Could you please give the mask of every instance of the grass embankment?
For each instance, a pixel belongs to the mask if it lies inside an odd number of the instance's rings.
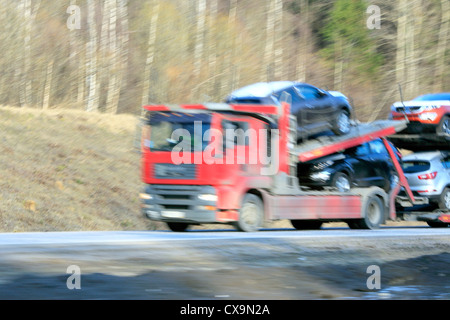
[[[138,196],[141,189],[139,155],[133,146],[138,118],[131,115],[116,115],[94,114],[73,110],[58,109],[45,111],[34,109],[0,107],[0,232],[71,231],[122,230],[147,230],[161,227],[141,216]]]

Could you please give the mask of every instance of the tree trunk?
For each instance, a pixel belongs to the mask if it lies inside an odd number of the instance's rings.
[[[343,87],[344,59],[344,47],[343,40],[339,38],[339,39],[336,40],[335,47],[335,56],[334,77],[334,90],[341,91],[343,91]]]
[[[309,41],[310,43],[309,34],[309,30],[306,29],[309,28],[309,5],[308,0],[302,0],[300,5],[301,7],[302,20],[302,24],[303,30],[301,30],[300,35],[301,38],[299,42],[299,53],[297,57],[297,81],[302,82],[306,82],[307,76],[307,69],[306,65],[307,61],[307,56],[309,53]]]
[[[21,6],[23,11],[24,23],[24,45],[23,49],[24,55],[24,63],[21,82],[21,106],[29,106],[33,103],[32,86],[31,63],[31,43],[33,26],[37,12],[40,6],[40,0],[38,0],[33,8],[32,0],[22,0]]]
[[[276,80],[281,80],[283,76],[283,39],[284,35],[283,30],[283,5],[282,0],[275,0],[274,7],[275,22],[274,45],[275,45],[274,52],[274,76]]]
[[[121,49],[120,50],[121,54],[120,59],[121,60],[120,67],[121,68],[119,76],[119,81],[118,86],[120,91],[124,85],[126,86],[128,78],[127,77],[129,49],[129,29],[128,6],[128,0],[119,0],[119,4],[118,13],[119,14],[121,30],[119,38],[120,45]],[[118,97],[117,95],[117,105],[119,104],[120,92]]]
[[[117,33],[116,29],[117,21],[117,5],[116,0],[110,0],[109,3],[110,14],[109,25],[109,54],[110,58],[109,69],[109,81],[107,93],[106,107],[106,111],[113,114],[117,113],[117,105],[119,93],[119,90],[117,85],[120,71],[119,63],[120,63],[118,51],[117,40]]]
[[[97,112],[99,105],[99,96],[97,80],[98,73],[97,60],[97,27],[95,21],[95,12],[96,6],[94,0],[87,0],[88,10],[88,17],[89,39],[87,45],[87,56],[86,61],[87,63],[86,67],[87,73],[87,87],[88,93],[86,110],[89,112]]]
[[[151,74],[151,70],[153,66],[155,51],[155,47],[157,31],[157,27],[159,18],[160,10],[160,5],[158,0],[157,3],[153,6],[153,10],[151,20],[149,33],[149,37],[147,49],[147,57],[145,65],[143,84],[143,90],[141,104],[142,106],[146,105],[150,103],[149,98],[149,93],[151,85],[151,80],[150,78]]]
[[[228,80],[229,82],[228,87],[228,91],[232,92],[237,88],[239,81],[240,72],[239,67],[235,62],[235,58],[237,55],[237,48],[239,41],[235,38],[240,36],[238,35],[232,34],[232,38],[230,42],[230,52],[228,56],[229,58],[229,76]],[[237,0],[230,0],[230,8],[228,20],[228,23],[230,31],[234,30],[236,28],[237,16],[237,4],[238,6]]]
[[[217,29],[216,27],[218,15],[218,0],[210,0],[209,28],[209,48],[208,46],[209,54],[208,64],[209,74],[209,78],[213,80],[208,81],[209,88],[208,89],[209,95],[214,98],[217,95],[216,90],[216,86],[217,82],[216,78],[217,66]]]
[[[267,11],[266,17],[266,35],[264,55],[263,63],[261,71],[261,78],[264,81],[273,81],[273,68],[274,46],[274,40],[275,18],[275,0],[269,0],[269,7]]]
[[[441,10],[442,14],[440,26],[439,31],[439,37],[438,44],[436,50],[436,60],[434,81],[434,87],[436,92],[445,90],[444,81],[445,72],[448,67],[448,58],[446,61],[446,53],[448,45],[448,41],[450,37],[450,4],[449,0],[441,0]]]
[[[54,59],[52,59],[48,64],[46,74],[44,90],[43,97],[43,109],[45,110],[49,108],[50,102],[51,92],[51,88],[53,76]]]
[[[197,79],[201,72],[202,62],[204,47],[205,24],[206,4],[206,0],[197,0],[197,25],[195,45],[194,60],[194,75]]]
[[[405,77],[406,69],[405,61],[406,57],[406,30],[408,21],[407,20],[408,0],[399,0],[397,8],[398,13],[397,28],[397,40],[396,65],[396,82],[404,87],[406,84],[406,75]]]

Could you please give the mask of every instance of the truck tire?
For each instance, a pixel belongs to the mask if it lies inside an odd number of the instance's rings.
[[[172,222],[167,222],[167,224],[170,230],[174,232],[185,232],[189,226],[190,225],[186,223]]]
[[[385,209],[382,201],[379,197],[375,196],[370,196],[367,201],[364,208],[364,218],[356,220],[351,220],[347,222],[351,229],[379,229],[380,226],[384,219]]]
[[[449,224],[441,222],[437,221],[439,222],[433,221],[427,221],[427,224],[432,228],[446,228],[450,225]]]
[[[450,188],[445,188],[442,193],[439,199],[439,208],[445,210],[450,210]]]
[[[257,196],[253,194],[246,194],[242,202],[241,208],[239,212],[239,220],[235,223],[235,227],[240,231],[247,232],[257,232],[262,228],[264,220],[264,209],[262,200]]]
[[[318,220],[291,220],[291,223],[295,229],[300,230],[317,230],[321,228],[322,224],[322,222]]]

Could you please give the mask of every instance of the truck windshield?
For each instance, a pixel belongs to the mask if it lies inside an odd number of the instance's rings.
[[[155,113],[150,116],[149,125],[150,123],[150,139],[147,146],[153,151],[172,151],[175,146],[182,146],[184,151],[204,151],[209,142],[209,132],[211,120],[211,116],[206,114],[191,115],[180,113]]]

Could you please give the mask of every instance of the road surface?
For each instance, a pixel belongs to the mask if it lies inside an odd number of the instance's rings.
[[[242,233],[229,230],[207,231],[200,230],[182,233],[160,231],[124,232],[85,232],[0,234],[0,299],[124,299],[177,300],[249,300],[348,299],[450,299],[450,228],[436,229],[425,227],[386,227],[379,230],[353,230],[345,228],[324,228],[318,231],[266,230],[256,233]]]

